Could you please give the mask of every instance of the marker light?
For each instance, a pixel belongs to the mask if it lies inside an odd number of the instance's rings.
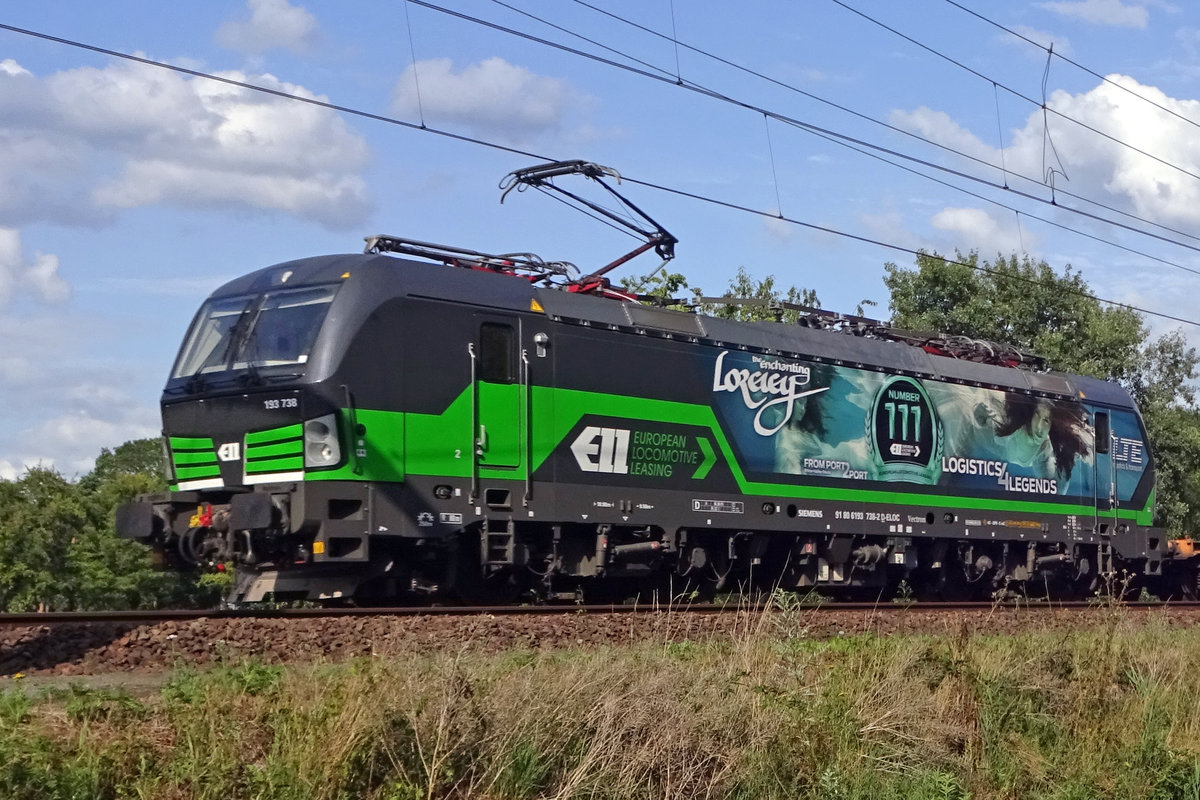
[[[305,466],[311,468],[318,468],[334,466],[339,462],[341,457],[339,444],[336,432],[336,417],[333,413],[308,421],[304,424],[305,456]]]

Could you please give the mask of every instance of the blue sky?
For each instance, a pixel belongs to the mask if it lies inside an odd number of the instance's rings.
[[[607,15],[575,0],[445,0],[433,4],[657,75],[658,80],[417,4],[391,0],[304,3],[274,0],[54,2],[6,0],[0,23],[271,88],[556,159],[582,158],[615,168],[627,178],[765,212],[757,216],[626,181],[627,195],[681,240],[672,267],[710,294],[720,294],[738,268],[817,291],[825,307],[850,311],[865,299],[887,316],[883,263],[912,264],[912,255],[790,223],[800,221],[911,250],[1017,252],[1080,269],[1098,296],[1196,320],[1200,200],[1200,10],[1179,0],[1059,0],[1055,2],[830,0],[725,4],[695,0],[588,0]],[[632,247],[632,240],[532,192],[499,201],[499,179],[531,158],[147,66],[8,30],[0,34],[0,479],[39,463],[73,477],[89,470],[100,448],[159,433],[157,397],[189,320],[206,294],[230,277],[289,258],[361,249],[362,237],[380,232],[494,252],[530,251],[594,270]],[[851,149],[844,136],[906,156],[913,173]],[[1076,206],[1185,246],[1069,212]],[[643,255],[625,273],[644,274],[658,263]],[[989,19],[1047,47],[1056,57],[1002,30]],[[833,140],[786,120],[830,131]],[[1151,318],[1156,332],[1175,325]]]

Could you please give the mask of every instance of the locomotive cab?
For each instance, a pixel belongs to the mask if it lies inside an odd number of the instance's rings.
[[[171,566],[239,570],[234,599],[259,600],[266,596],[335,599],[352,593],[370,568],[369,527],[373,505],[382,513],[396,506],[403,466],[402,443],[392,420],[373,427],[378,447],[370,475],[365,475],[367,426],[358,418],[356,390],[365,383],[363,362],[369,357],[376,371],[398,375],[399,346],[364,354],[357,332],[366,327],[378,338],[380,325],[395,327],[398,289],[381,293],[371,274],[395,268],[395,260],[370,256],[336,256],[305,259],[262,270],[224,285],[204,302],[187,331],[161,400],[170,492],[144,497],[117,510],[117,533],[152,544]],[[393,496],[377,496],[365,478],[386,478]],[[404,535],[403,526],[387,523],[381,530]]]

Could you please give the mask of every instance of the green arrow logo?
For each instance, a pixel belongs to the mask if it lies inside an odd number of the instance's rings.
[[[692,476],[693,479],[701,479],[705,478],[716,463],[717,459],[715,452],[710,442],[704,437],[697,437],[697,442],[703,454],[704,459]]]

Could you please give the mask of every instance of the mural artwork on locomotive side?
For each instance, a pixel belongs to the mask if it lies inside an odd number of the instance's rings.
[[[1114,477],[1117,501],[1130,501],[1149,462],[1137,419],[1132,412],[1111,410],[1112,454],[1097,457],[1094,439],[1094,408],[1067,397],[1045,397],[747,352],[715,349],[696,361],[703,374],[703,385],[735,457],[749,480],[839,486],[903,482],[963,494],[1041,500],[1058,498],[1091,501],[1099,494],[1106,496]],[[705,431],[678,425],[642,423],[590,416],[580,421],[566,441],[577,475],[597,482],[641,480],[677,487],[702,477],[723,478],[725,472]]]
[[[854,368],[802,362],[735,351],[721,351],[713,365],[712,388],[718,413],[747,469],[764,477],[783,475],[947,486],[959,492],[1092,497],[1096,490],[1095,449],[1089,409],[1079,402],[900,376]],[[1143,447],[1133,414],[1117,413],[1114,420],[1121,447],[1117,451],[1119,497],[1130,498],[1144,468]]]

